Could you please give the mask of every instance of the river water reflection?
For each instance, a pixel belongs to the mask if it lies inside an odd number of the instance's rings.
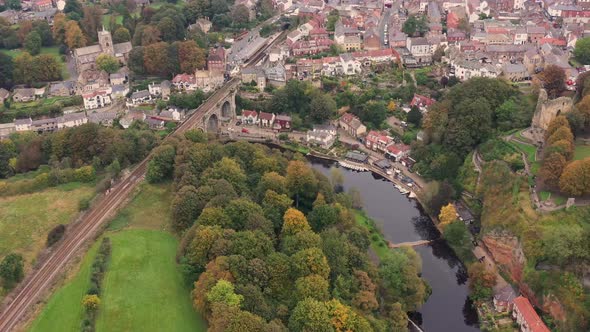
[[[437,241],[428,245],[414,248],[422,258],[422,276],[432,288],[432,294],[418,312],[412,315],[413,321],[419,324],[426,332],[437,331],[459,332],[464,331],[479,331],[477,324],[477,316],[468,299],[467,272],[463,265],[444,241]],[[368,172],[356,172],[340,168],[344,178],[344,189],[357,188],[362,196],[364,208],[367,214],[379,224],[387,240],[396,243],[439,238],[439,233],[416,201],[410,199],[400,193],[392,184],[381,177]],[[329,177],[331,168],[338,167],[335,163],[312,159],[311,163],[313,167]]]

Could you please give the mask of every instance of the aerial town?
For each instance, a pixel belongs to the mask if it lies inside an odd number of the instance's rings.
[[[587,331],[590,327],[590,0],[263,0],[0,0],[0,332],[11,331],[488,331],[506,332]]]

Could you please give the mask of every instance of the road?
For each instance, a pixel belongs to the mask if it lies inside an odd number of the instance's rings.
[[[56,278],[63,273],[66,265],[71,258],[82,248],[85,243],[94,237],[105,223],[120,207],[124,205],[128,197],[144,178],[150,158],[149,155],[133,169],[131,173],[112,188],[108,194],[99,196],[98,200],[79,222],[68,227],[67,231],[62,241],[56,245],[45,261],[35,268],[15,290],[7,296],[1,308],[0,317],[0,332],[11,331],[25,318],[34,304],[47,294]],[[198,108],[170,135],[181,134],[192,128],[201,121],[206,111],[213,107],[225,97],[227,90],[236,87],[239,83],[239,78],[233,78],[215,92]],[[286,34],[282,33],[279,37],[258,51],[246,65],[250,66],[260,60],[264,53],[277,42],[281,41]]]
[[[391,22],[390,18],[392,10],[391,8],[385,8],[380,21],[378,29],[378,33],[380,37],[381,46],[384,47],[388,47],[388,44],[385,44],[385,40],[389,41],[389,33],[385,31],[385,26],[387,23],[388,27],[388,31],[390,31],[392,27],[391,26]]]

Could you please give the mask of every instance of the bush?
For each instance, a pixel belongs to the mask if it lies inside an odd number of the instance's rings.
[[[66,228],[66,226],[62,224],[55,226],[49,233],[48,233],[46,245],[48,247],[50,247],[59,241],[63,236],[65,232]]]
[[[85,183],[94,181],[96,178],[96,173],[94,167],[90,166],[84,166],[80,168],[79,168],[74,171],[74,179],[77,181]]]
[[[83,198],[79,200],[78,209],[80,211],[85,211],[89,209],[90,207],[90,198]]]

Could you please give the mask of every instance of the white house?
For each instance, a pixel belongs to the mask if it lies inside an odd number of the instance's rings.
[[[28,118],[24,119],[17,119],[14,121],[15,127],[15,131],[19,132],[20,131],[29,131],[31,128],[32,123],[32,119],[31,118]]]
[[[110,89],[103,90],[98,90],[88,93],[82,95],[85,109],[88,110],[92,109],[101,108],[110,105],[112,102],[110,95]]]
[[[497,67],[487,63],[482,63],[478,61],[474,61],[459,59],[450,62],[455,71],[455,75],[459,80],[464,81],[469,79],[473,77],[479,77],[496,78],[500,75],[502,71]]]
[[[244,124],[255,125],[259,124],[259,120],[257,111],[252,110],[243,110],[242,113],[241,119]]]
[[[130,99],[131,99],[132,105],[136,105],[150,103],[152,102],[152,98],[151,95],[148,90],[141,90],[139,91],[133,92]]]
[[[65,114],[57,119],[58,129],[66,128],[70,128],[79,126],[88,122],[88,119],[85,113],[86,112],[78,112],[80,113],[75,113]]]

